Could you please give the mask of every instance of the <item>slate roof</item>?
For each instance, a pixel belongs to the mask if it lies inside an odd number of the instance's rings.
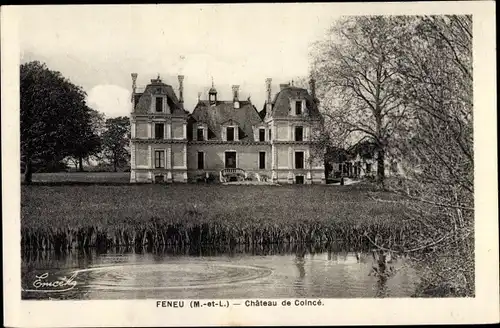
[[[134,103],[135,107],[134,114],[149,114],[152,99],[151,95],[156,94],[166,95],[169,107],[172,109],[172,114],[188,115],[188,132],[192,131],[193,123],[198,122],[206,123],[209,129],[208,140],[222,140],[221,135],[221,129],[224,124],[233,123],[239,125],[239,140],[244,141],[254,141],[253,127],[262,123],[267,114],[273,118],[285,118],[289,117],[290,109],[290,99],[306,99],[307,114],[310,119],[322,119],[317,107],[317,103],[311,96],[306,89],[290,86],[284,88],[276,94],[269,113],[267,113],[266,103],[262,110],[258,111],[252,103],[248,100],[239,101],[239,108],[234,108],[234,101],[217,101],[216,105],[212,106],[208,100],[199,100],[192,114],[185,110],[179,101],[171,85],[165,84],[159,78],[151,81],[142,93],[136,93],[134,96]],[[190,138],[192,133],[187,133]]]
[[[168,104],[172,111],[172,114],[188,114],[188,112],[184,110],[177,97],[171,85],[156,81],[152,82],[153,83],[148,84],[142,94],[136,96],[135,103],[135,107],[134,114],[145,114],[149,113],[152,99],[151,94],[157,94],[166,95]]]
[[[191,115],[192,118],[198,122],[206,123],[210,132],[209,139],[216,139],[221,140],[221,128],[224,123],[229,123],[232,121],[238,125],[240,129],[240,136],[239,140],[246,141],[254,141],[253,130],[252,126],[262,123],[262,121],[256,109],[250,101],[239,101],[241,107],[237,108],[234,108],[234,101],[217,101],[216,105],[211,106],[209,100],[200,100]]]
[[[290,104],[290,99],[305,99],[306,101],[307,112],[310,118],[315,119],[321,119],[321,116],[317,107],[317,105],[313,98],[306,89],[290,86],[284,88],[277,93],[274,99],[272,109],[269,115],[274,118],[283,118],[288,117],[291,109]]]

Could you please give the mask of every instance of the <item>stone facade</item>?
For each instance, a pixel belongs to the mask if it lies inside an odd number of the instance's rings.
[[[192,113],[184,109],[182,96],[183,76],[179,76],[179,99],[170,85],[163,83],[159,77],[148,84],[143,92],[136,92],[136,73],[132,77],[131,154],[131,182],[184,182],[195,181],[210,175],[218,180],[223,169],[241,169],[249,176],[258,176],[279,183],[325,183],[323,159],[312,155],[313,133],[318,130],[321,119],[317,107],[317,100],[307,90],[283,84],[272,102],[271,97],[271,79],[266,79],[267,101],[260,113],[249,100],[240,100],[238,96],[239,86],[233,86],[233,99],[229,101],[217,100],[217,91],[213,85],[209,92],[208,100],[199,100]]]

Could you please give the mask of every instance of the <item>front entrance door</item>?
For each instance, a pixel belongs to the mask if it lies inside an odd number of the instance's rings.
[[[225,168],[236,168],[236,152],[225,152]]]

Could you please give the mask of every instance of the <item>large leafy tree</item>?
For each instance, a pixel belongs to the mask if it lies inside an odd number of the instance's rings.
[[[322,111],[327,120],[325,127],[332,140],[336,140],[336,146],[348,148],[360,141],[368,139],[377,146],[377,173],[378,181],[383,183],[385,176],[384,162],[389,149],[392,136],[396,134],[405,122],[406,112],[406,105],[399,96],[399,81],[395,79],[398,69],[397,61],[398,55],[394,40],[401,27],[394,20],[380,16],[361,16],[341,19],[329,30],[326,38],[316,43],[312,51],[314,74],[318,83],[318,95],[321,100]]]
[[[93,156],[98,157],[102,149],[102,141],[101,136],[104,125],[104,114],[85,106],[83,109],[83,119],[80,123],[80,126],[77,132],[74,136],[74,143],[71,157],[75,162],[80,172],[83,171],[83,160]]]
[[[77,138],[85,125],[81,123],[86,121],[85,100],[86,95],[82,88],[73,84],[58,72],[48,69],[46,65],[37,61],[21,64],[20,71],[20,107],[21,157],[25,164],[25,170],[24,181],[29,184],[32,180],[33,166],[37,163],[44,163],[59,162],[65,157],[71,155],[77,143]]]
[[[105,123],[105,129],[102,135],[103,157],[113,166],[113,170],[116,172],[118,168],[128,163],[129,157],[129,151],[128,149],[130,137],[130,122],[128,117],[108,118]]]

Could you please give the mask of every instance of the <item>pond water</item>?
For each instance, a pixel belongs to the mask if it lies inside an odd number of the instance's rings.
[[[275,248],[215,250],[169,249],[150,251],[139,251],[120,249],[99,253],[95,251],[83,251],[58,254],[47,252],[27,253],[22,256],[22,299],[177,299],[290,298],[294,297],[343,298],[411,297],[418,282],[417,274],[403,258],[391,259],[387,267],[388,276],[376,274],[378,258],[371,252],[353,252],[330,249],[313,249],[305,247],[283,247]]]

